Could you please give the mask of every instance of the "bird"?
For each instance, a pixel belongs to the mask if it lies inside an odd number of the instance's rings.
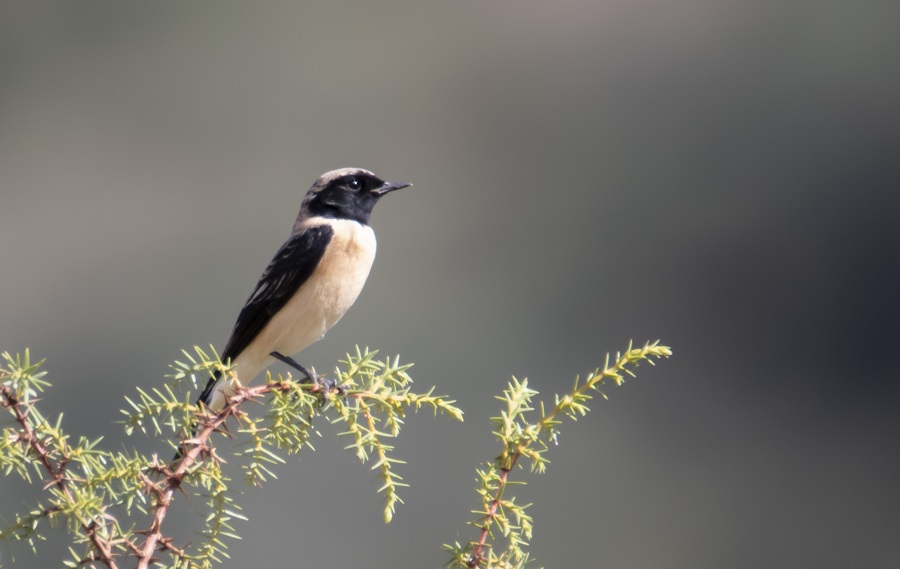
[[[308,381],[318,382],[316,375],[294,360],[293,356],[320,339],[339,321],[359,296],[370,272],[376,253],[376,236],[369,222],[375,204],[386,194],[413,185],[408,183],[382,180],[370,171],[359,168],[342,168],[323,173],[307,191],[289,236],[265,269],[240,312],[221,356],[223,362],[230,362],[236,378],[225,381],[220,370],[211,377],[197,402],[214,414],[221,411],[240,385],[245,385],[276,361],[282,361],[304,374]]]

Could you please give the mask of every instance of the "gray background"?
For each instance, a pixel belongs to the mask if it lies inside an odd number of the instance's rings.
[[[467,412],[463,425],[425,415],[411,418],[397,445],[409,489],[392,525],[383,526],[375,481],[324,425],[318,452],[278,469],[279,480],[239,498],[250,518],[224,567],[439,567],[445,560],[440,543],[471,539],[474,467],[497,452],[488,421],[509,375],[525,376],[548,398],[630,340],[664,339],[676,356],[608,395],[588,418],[565,428],[547,476],[531,477],[520,498],[535,505],[534,556],[546,568],[897,567],[900,563],[897,346],[900,339],[900,34],[897,2],[810,2],[499,0],[287,3],[7,3],[0,13],[0,349],[39,354],[56,385],[44,403],[48,411],[64,411],[69,430],[122,445],[118,410],[136,385],[157,386],[182,347],[224,343],[239,309],[268,260],[286,236],[306,189],[322,171],[353,164],[416,185],[380,203],[373,217],[380,253],[365,292],[344,320],[301,359],[325,371],[358,342],[414,362],[417,386],[452,395]],[[57,531],[36,558],[19,547],[15,567],[54,567],[65,549]],[[29,499],[23,484],[4,478],[0,504],[5,517]],[[193,505],[181,499],[172,527],[191,528]],[[137,439],[144,449],[160,448],[159,440]]]

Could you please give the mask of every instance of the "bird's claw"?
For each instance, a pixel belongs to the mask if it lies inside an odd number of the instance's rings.
[[[300,380],[300,383],[310,383],[325,396],[333,390],[341,396],[345,395],[345,390],[336,379],[320,377],[313,371],[301,365],[291,358],[277,352],[272,352],[270,355],[294,368],[304,374],[307,378]]]
[[[337,393],[340,396],[344,396],[346,392],[345,388],[341,385],[337,379],[326,377],[321,377],[313,373],[314,377],[310,380],[313,384],[324,397],[333,392]]]
[[[330,393],[333,391],[341,396],[345,395],[345,388],[341,385],[337,379],[324,377],[322,378],[317,378],[317,384],[325,394]]]

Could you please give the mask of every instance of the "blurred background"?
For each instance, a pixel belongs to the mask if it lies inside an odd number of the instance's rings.
[[[0,349],[43,356],[54,388],[44,402],[46,412],[64,412],[68,431],[154,451],[159,440],[124,441],[118,411],[136,386],[158,386],[182,347],[224,344],[239,309],[291,226],[305,191],[322,171],[356,165],[416,186],[383,200],[374,213],[380,253],[363,295],[341,323],[299,359],[323,371],[359,343],[413,362],[416,386],[452,396],[467,412],[463,425],[425,414],[411,417],[396,446],[409,487],[392,525],[383,525],[376,481],[325,424],[315,452],[278,469],[279,479],[238,498],[249,518],[223,567],[441,567],[441,543],[472,539],[474,468],[500,450],[489,434],[498,394],[510,376],[525,377],[549,399],[630,341],[661,339],[676,355],[595,403],[591,416],[565,427],[548,471],[519,492],[536,519],[533,556],[549,568],[900,567],[900,383],[900,33],[900,4],[893,2],[585,1],[334,2],[325,3],[16,3],[3,6],[0,25]],[[1,547],[0,558],[17,567],[57,567],[67,544],[54,532],[35,558],[25,547]],[[35,498],[10,476],[0,482],[0,508],[6,522]],[[189,541],[202,502],[179,501],[173,526]]]

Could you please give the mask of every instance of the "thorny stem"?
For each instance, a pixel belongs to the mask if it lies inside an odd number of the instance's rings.
[[[162,525],[170,507],[174,493],[181,488],[185,474],[205,454],[210,455],[214,451],[206,444],[213,433],[219,430],[229,417],[238,414],[240,405],[247,400],[253,400],[274,390],[287,388],[279,384],[267,384],[250,387],[241,387],[222,410],[215,415],[206,415],[201,420],[202,429],[191,439],[185,442],[187,449],[174,471],[157,463],[153,466],[166,477],[163,486],[149,480],[149,491],[156,495],[156,503],[149,528],[143,532],[145,536],[144,543],[136,547],[138,560],[137,569],[146,569],[155,561],[154,554],[158,549],[167,550],[179,557],[183,557],[183,552],[172,545],[171,539],[162,537]]]
[[[5,406],[11,409],[21,429],[20,440],[25,441],[36,455],[50,478],[52,483],[56,485],[71,503],[75,501],[64,475],[61,465],[65,458],[55,466],[48,450],[36,436],[27,419],[28,412],[27,407],[23,410],[24,405],[9,386],[0,386]],[[110,541],[97,534],[98,526],[96,522],[82,519],[78,521],[83,532],[89,539],[98,556],[98,560],[110,569],[119,569],[112,551],[113,547]],[[89,558],[83,562],[88,564],[95,559]]]
[[[610,368],[608,355],[602,371],[593,374],[580,386],[571,393],[559,400],[555,407],[540,420],[535,426],[534,432],[539,433],[548,428],[559,414],[573,401],[608,378],[620,378],[619,372],[630,373],[626,366],[644,360],[654,365],[653,360],[648,357],[651,349],[657,347],[657,343],[647,344],[642,348],[633,349],[630,344],[623,354],[618,354],[615,363]],[[516,451],[510,457],[506,449],[497,460],[501,472],[497,485],[497,489],[487,509],[479,539],[475,542],[466,565],[471,569],[481,566],[485,561],[484,549],[495,517],[500,506],[503,494],[508,482],[508,475],[522,455],[522,451],[528,448],[535,439],[531,437],[517,439]],[[660,355],[667,356],[671,354],[667,347]]]
[[[502,467],[496,491],[492,500],[489,504],[480,536],[471,553],[470,558],[466,564],[469,568],[474,569],[484,562],[484,555],[483,551],[496,513],[499,508],[504,490],[506,486],[508,475],[517,462],[521,455],[521,448],[527,445],[522,445],[522,447],[518,448],[509,460],[507,466]]]
[[[145,475],[142,475],[147,492],[155,496],[156,500],[150,525],[143,533],[144,541],[137,543],[127,538],[119,541],[138,561],[136,569],[147,569],[157,560],[154,555],[158,551],[167,551],[182,559],[186,553],[172,544],[172,539],[163,535],[163,524],[170,508],[175,492],[181,489],[185,475],[197,463],[214,454],[214,450],[207,443],[212,434],[220,430],[229,417],[240,415],[239,408],[245,401],[257,399],[273,391],[285,391],[291,389],[290,383],[274,382],[267,384],[249,387],[241,387],[224,408],[215,415],[207,415],[199,419],[202,427],[193,438],[184,442],[187,450],[174,470],[155,459],[152,469],[164,475],[163,483],[155,482]],[[28,410],[9,386],[0,386],[0,392],[4,399],[3,406],[11,408],[21,429],[20,440],[25,441],[37,456],[50,479],[64,494],[71,503],[75,501],[63,472],[66,461],[65,457],[56,464],[52,460],[50,451],[41,443],[27,420]],[[81,561],[85,565],[97,560],[110,569],[119,569],[114,550],[116,543],[98,534],[98,523],[92,520],[79,520],[83,532],[89,539],[96,554]],[[348,396],[362,399],[377,394],[368,392],[358,392]],[[310,392],[318,392],[320,387],[312,386]]]
[[[212,456],[215,450],[206,443],[213,434],[218,431],[230,416],[238,416],[240,407],[244,402],[255,400],[273,391],[287,391],[291,389],[290,384],[285,382],[274,382],[250,387],[240,387],[235,395],[231,397],[225,407],[216,414],[203,416],[200,421],[202,427],[193,438],[183,442],[188,448],[174,470],[157,462],[154,466],[155,470],[165,475],[165,481],[163,485],[146,480],[149,491],[156,496],[156,503],[149,528],[143,532],[145,536],[144,542],[138,546],[130,545],[139,561],[135,569],[147,569],[155,561],[154,554],[158,549],[168,551],[179,557],[184,557],[184,552],[173,545],[171,538],[163,537],[162,526],[170,507],[175,492],[181,489],[184,476],[193,465],[201,461],[203,456]],[[323,388],[312,385],[309,392],[318,392]]]

